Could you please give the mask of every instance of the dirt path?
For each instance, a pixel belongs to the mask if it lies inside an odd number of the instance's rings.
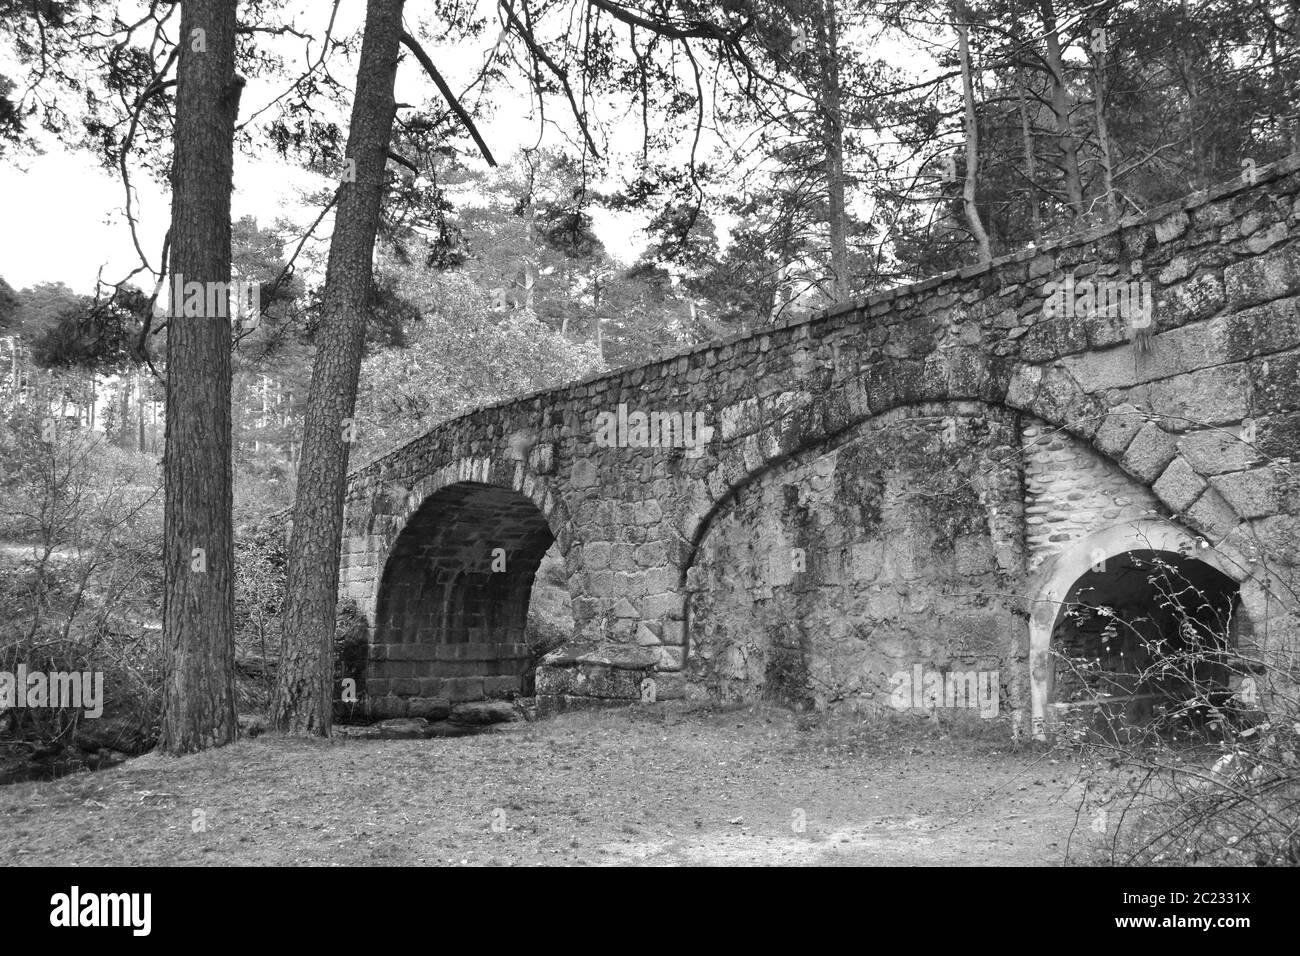
[[[784,864],[1051,865],[1061,863],[1074,817],[1070,767],[993,740],[949,739],[934,733],[895,733],[883,725],[807,728],[807,722],[782,711],[688,712],[663,708],[574,715],[472,737],[403,741],[297,741],[265,737],[180,760],[149,754],[109,771],[0,788],[0,863],[316,865],[413,864]]]

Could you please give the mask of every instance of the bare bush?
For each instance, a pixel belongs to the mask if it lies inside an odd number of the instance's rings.
[[[161,501],[159,472],[154,460],[115,447],[100,434],[49,415],[49,396],[33,395],[0,422],[0,458],[9,463],[0,479],[0,669],[13,673],[21,663],[30,671],[104,673],[105,718],[123,721],[122,750],[140,749],[152,736],[157,722],[161,676],[158,636],[161,595]],[[59,747],[90,731],[80,710],[14,708],[1,718],[9,735]]]
[[[1290,653],[1254,640],[1239,641],[1238,603],[1214,594],[1186,573],[1186,568],[1159,554],[1134,561],[1155,596],[1147,613],[1127,614],[1084,593],[1066,608],[1066,618],[1102,620],[1102,651],[1089,657],[1055,649],[1058,679],[1065,674],[1071,691],[1056,724],[1058,745],[1081,759],[1083,792],[1079,822],[1092,832],[1106,834],[1105,854],[1113,864],[1208,864],[1295,865],[1300,863],[1300,710],[1297,706],[1297,665]]]

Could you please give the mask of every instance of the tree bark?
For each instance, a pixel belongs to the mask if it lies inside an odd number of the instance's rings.
[[[843,122],[838,49],[838,22],[835,0],[823,0],[822,15],[819,19],[819,44],[822,56],[822,128],[827,184],[828,219],[832,274],[832,298],[835,303],[847,300],[851,293],[847,243],[846,185],[843,164]]]
[[[146,444],[145,440],[146,428],[145,392],[142,382],[142,373],[138,368],[134,374],[134,391],[136,399],[137,437],[136,451],[143,454],[146,450]]]
[[[976,204],[976,189],[978,169],[978,124],[973,86],[968,34],[967,12],[961,0],[955,0],[953,7],[958,40],[965,116],[966,152],[966,168],[963,187],[963,204],[968,225],[976,242],[979,261],[985,263],[991,261],[991,245]]]
[[[1195,47],[1194,35],[1189,31],[1181,38],[1184,45],[1180,46],[1178,54],[1185,94],[1187,99],[1186,112],[1188,127],[1189,150],[1192,163],[1191,187],[1198,190],[1207,187],[1210,178],[1205,153],[1205,148],[1198,124],[1202,115],[1200,72],[1198,64],[1198,51]],[[1187,0],[1182,0],[1180,7],[1183,23],[1190,23]]]
[[[1017,66],[1018,90],[1018,103],[1020,118],[1023,152],[1027,179],[1030,185],[1027,191],[1027,200],[1029,207],[1032,233],[1035,241],[1040,241],[1042,236],[1041,209],[1037,191],[1037,165],[1033,137],[1025,92],[1026,77],[1023,68]]]
[[[1108,215],[1112,222],[1118,221],[1120,212],[1114,181],[1114,164],[1105,106],[1107,97],[1106,80],[1107,48],[1103,32],[1101,45],[1092,51],[1092,59],[1094,87],[1094,116],[1097,135],[1099,161],[1101,166],[1103,185]]]
[[[130,451],[133,445],[132,426],[130,415],[130,402],[131,380],[124,372],[120,378],[120,382],[117,396],[118,406],[117,426],[118,430],[114,443],[125,450]]]
[[[1027,77],[1023,65],[1016,63],[1017,101],[1026,178],[1029,185],[1026,191],[1026,200],[1029,206],[1031,229],[1034,242],[1041,241],[1042,233],[1041,205],[1038,193],[1037,161],[1031,120],[1029,112],[1027,91],[1028,87]],[[1018,5],[1013,3],[1011,7],[1011,37],[1018,47],[1023,41],[1023,32]]]
[[[394,86],[402,28],[402,0],[368,0],[364,32],[346,156],[355,162],[355,180],[341,183],[323,297],[323,309],[306,410],[288,553],[282,653],[278,671],[273,718],[277,728],[293,734],[329,736],[332,722],[333,648],[344,496],[349,449],[343,421],[353,415],[373,281],[373,258],[395,110]]]
[[[525,228],[525,253],[523,259],[523,265],[525,296],[525,308],[531,313],[535,308],[533,263],[537,256],[535,247],[536,235],[536,211],[534,190],[535,186],[535,169],[530,162],[529,166],[526,191]]]
[[[1064,67],[1057,28],[1057,22],[1052,0],[1040,0],[1039,7],[1046,39],[1046,55],[1051,75],[1051,106],[1056,126],[1058,150],[1061,154],[1062,169],[1066,199],[1076,219],[1082,216],[1084,208],[1082,184],[1078,160],[1077,146],[1071,126],[1069,101],[1066,87]]]
[[[180,296],[173,296],[168,323],[164,471],[164,687],[160,746],[170,753],[186,753],[231,742],[237,737],[233,674],[233,585],[230,326],[223,297],[205,295],[205,315],[182,315]],[[170,272],[174,280],[201,283],[205,291],[230,280],[233,129],[243,80],[234,74],[235,3],[225,0],[185,0],[182,7],[173,160]],[[206,315],[206,303],[220,298],[220,315]]]
[[[21,353],[22,347],[18,336],[12,336],[8,338],[11,348],[11,367],[12,371],[11,386],[11,408],[16,409],[21,402],[23,393],[23,385],[25,376]]]

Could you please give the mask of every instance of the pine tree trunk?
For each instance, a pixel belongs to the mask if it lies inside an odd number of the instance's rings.
[[[789,267],[788,261],[783,258],[781,264],[777,269],[775,275],[775,285],[768,319],[768,323],[775,323],[781,319],[784,309],[790,298],[786,282],[786,274]]]
[[[16,409],[21,402],[23,397],[24,369],[20,353],[21,345],[18,337],[14,336],[9,339],[12,350],[12,358],[11,362],[12,372],[12,385],[11,406]]]
[[[819,43],[822,65],[822,128],[827,184],[828,220],[832,273],[832,298],[835,303],[849,299],[851,289],[847,243],[846,185],[843,164],[843,125],[838,48],[838,24],[835,0],[823,0],[822,15],[819,19]]]
[[[1031,229],[1035,241],[1040,241],[1042,235],[1041,212],[1039,199],[1037,193],[1037,164],[1025,90],[1025,76],[1023,68],[1018,67],[1018,103],[1021,126],[1022,142],[1026,173],[1026,177],[1029,182],[1026,199],[1029,204]]]
[[[8,398],[8,403],[11,409],[17,407],[19,390],[17,340],[15,336],[8,336],[5,340],[10,349],[10,388]]]
[[[1104,38],[1101,47],[1093,51],[1094,107],[1094,114],[1097,137],[1098,154],[1102,172],[1103,185],[1108,215],[1112,223],[1118,221],[1120,213],[1114,182],[1114,170],[1113,155],[1105,109],[1107,95],[1105,75],[1107,56]]]
[[[525,229],[525,254],[523,263],[525,294],[525,307],[531,313],[534,309],[534,282],[533,263],[537,257],[535,248],[536,234],[536,209],[534,201],[534,168],[530,165],[528,178]]]
[[[961,0],[956,0],[953,7],[958,40],[965,114],[966,156],[966,168],[963,187],[963,204],[968,225],[976,242],[979,262],[984,263],[991,261],[991,245],[976,204],[976,189],[978,169],[978,124],[973,87],[968,35],[967,13]]]
[[[175,300],[168,320],[164,473],[164,686],[160,747],[170,753],[184,753],[231,742],[237,737],[233,676],[233,551],[232,536],[230,323],[226,316],[182,316]],[[186,282],[225,283],[230,281],[233,129],[242,82],[234,73],[235,4],[226,0],[186,0],[182,7],[174,143],[170,273]]]
[[[1064,185],[1067,202],[1076,219],[1082,216],[1084,209],[1082,183],[1079,167],[1076,141],[1071,127],[1069,101],[1066,87],[1064,67],[1057,28],[1057,22],[1052,0],[1040,0],[1040,9],[1046,40],[1046,53],[1051,76],[1051,105],[1057,133],[1057,142],[1061,157]]]
[[[369,0],[346,156],[355,161],[355,182],[342,182],[327,267],[322,316],[305,416],[288,554],[282,654],[279,666],[273,717],[277,727],[293,734],[329,736],[332,720],[333,649],[344,495],[349,448],[343,422],[353,414],[373,281],[373,258],[395,109],[394,86],[402,26],[403,0]]]
[[[118,423],[119,433],[116,440],[116,444],[128,452],[133,446],[130,412],[131,379],[122,374],[118,397],[119,406]]]
[[[1192,169],[1189,186],[1196,191],[1208,185],[1209,178],[1205,154],[1205,149],[1198,124],[1203,116],[1200,92],[1200,75],[1192,32],[1188,31],[1180,39],[1185,46],[1180,46],[1178,57],[1181,70],[1184,90],[1187,99],[1185,114],[1187,118],[1189,147]],[[1182,24],[1190,24],[1188,4],[1185,0],[1180,1]]]
[[[1025,68],[1017,62],[1016,69],[1017,103],[1022,142],[1022,150],[1028,187],[1026,191],[1026,201],[1029,207],[1031,230],[1033,241],[1040,241],[1042,236],[1041,204],[1038,194],[1037,160],[1027,94],[1028,86]],[[1018,4],[1012,3],[1010,11],[1012,40],[1017,47],[1023,43],[1023,32]]]
[[[261,377],[260,391],[261,395],[261,413],[258,420],[258,426],[257,437],[254,442],[254,452],[260,453],[262,445],[260,438],[268,425],[268,417],[269,413],[268,400],[269,377],[263,373]]]
[[[143,454],[146,450],[145,443],[145,416],[144,395],[141,380],[142,371],[138,370],[133,375],[133,387],[136,403],[136,430],[137,436],[136,451]]]

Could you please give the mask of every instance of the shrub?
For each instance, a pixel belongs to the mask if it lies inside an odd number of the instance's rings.
[[[1092,613],[1109,620],[1104,633],[1117,642],[1129,637],[1137,664],[1123,672],[1105,670],[1102,659],[1057,658],[1074,680],[1078,700],[1060,721],[1058,744],[1080,758],[1084,795],[1079,820],[1093,832],[1107,834],[1105,854],[1113,864],[1194,864],[1300,865],[1300,718],[1295,661],[1262,646],[1233,646],[1232,613],[1206,613],[1215,603],[1177,567],[1157,557],[1141,564],[1157,596],[1151,616],[1125,618],[1103,605],[1076,604],[1069,613]],[[1140,719],[1134,719],[1133,701],[1150,700]],[[1150,620],[1160,612],[1169,625],[1153,629]]]
[[[45,413],[51,405],[38,394],[0,420],[0,458],[13,464],[0,477],[0,536],[0,670],[15,672],[21,663],[30,672],[102,672],[104,683],[104,726],[115,725],[116,748],[134,752],[149,746],[157,733],[162,678],[160,641],[162,500],[157,462],[110,445],[103,436],[68,422],[57,422]],[[78,741],[89,750],[105,743],[105,735],[87,725],[80,709],[16,708],[5,716],[6,732],[56,750]]]

